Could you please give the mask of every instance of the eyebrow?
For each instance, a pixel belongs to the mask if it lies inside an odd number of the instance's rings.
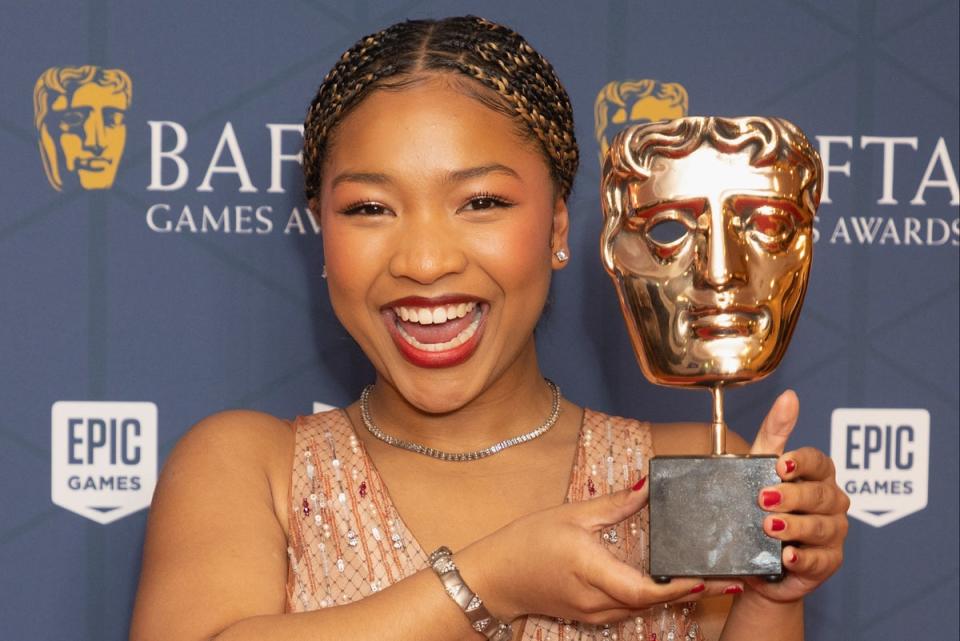
[[[450,183],[460,182],[494,173],[504,174],[520,179],[519,175],[514,169],[499,163],[491,164],[451,171],[443,177],[443,182]],[[392,183],[391,179],[387,174],[371,172],[346,172],[340,174],[333,179],[331,187],[335,187],[343,182],[351,182],[382,185]]]

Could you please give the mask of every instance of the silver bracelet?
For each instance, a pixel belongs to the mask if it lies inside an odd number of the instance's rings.
[[[509,641],[512,637],[512,629],[509,625],[493,617],[484,605],[481,599],[464,582],[453,560],[452,551],[445,546],[441,546],[430,555],[429,564],[440,580],[446,592],[463,611],[467,617],[473,629],[483,635],[489,641]]]

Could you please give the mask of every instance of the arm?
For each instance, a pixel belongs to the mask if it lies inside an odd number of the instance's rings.
[[[430,641],[480,639],[429,569],[417,573],[355,603],[304,613],[284,613],[287,570],[287,535],[285,529],[293,439],[287,424],[251,411],[216,415],[194,427],[176,447],[163,471],[151,508],[140,584],[131,627],[131,641],[195,641],[388,639]],[[456,561],[467,584],[483,598],[494,615],[508,622],[530,611],[593,623],[620,621],[635,611],[659,603],[693,598],[719,592],[728,582],[712,584],[690,596],[699,579],[683,579],[659,587],[637,569],[618,561],[600,543],[599,530],[643,508],[648,493],[644,490],[620,492],[581,503],[563,505],[523,517],[456,553]]]
[[[347,606],[301,614],[284,614],[287,562],[285,522],[288,485],[293,443],[289,426],[273,417],[250,412],[231,412],[213,416],[194,427],[172,453],[159,482],[150,514],[141,577],[130,634],[131,641],[278,639],[467,639],[471,633],[465,617],[444,593],[433,573],[421,572],[371,598]]]

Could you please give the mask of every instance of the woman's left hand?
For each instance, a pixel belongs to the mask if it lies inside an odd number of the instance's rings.
[[[799,402],[794,392],[788,390],[777,399],[763,422],[751,449],[751,454],[778,454],[779,459],[776,465],[777,472],[784,483],[762,489],[757,499],[761,507],[770,514],[764,518],[764,530],[770,536],[788,543],[783,548],[783,564],[787,574],[782,582],[772,584],[757,578],[748,580],[749,588],[763,596],[777,602],[794,601],[813,591],[838,569],[843,559],[843,545],[848,529],[846,514],[850,501],[836,483],[834,466],[831,458],[818,449],[807,447],[784,453],[787,440],[797,421],[799,410]]]

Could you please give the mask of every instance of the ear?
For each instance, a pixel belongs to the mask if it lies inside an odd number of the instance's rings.
[[[562,249],[569,258],[570,252],[568,241],[569,221],[569,215],[566,202],[563,198],[559,197],[555,201],[552,223],[552,228],[550,242],[551,257],[553,269],[558,270],[566,266],[567,260],[562,261],[558,259],[556,252]]]

